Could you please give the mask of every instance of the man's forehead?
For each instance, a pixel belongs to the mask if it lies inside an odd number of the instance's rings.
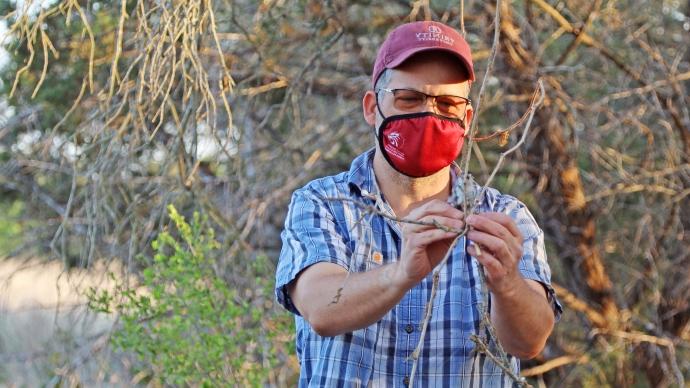
[[[391,69],[391,76],[389,84],[388,82],[388,87],[399,87],[404,84],[414,84],[422,86],[435,87],[460,88],[464,90],[470,88],[470,81],[458,79],[451,81],[442,81],[430,79],[422,76],[425,74],[418,72],[402,71],[399,69]]]
[[[431,61],[429,62],[419,61],[413,65],[396,67],[395,69],[389,69],[390,73],[390,80],[387,87],[396,88],[412,87],[420,90],[431,89],[446,91],[453,91],[454,93],[446,92],[449,94],[468,93],[470,88],[470,82],[467,78],[467,73],[449,64],[443,65],[440,63]]]

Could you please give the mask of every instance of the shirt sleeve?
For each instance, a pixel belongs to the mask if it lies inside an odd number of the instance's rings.
[[[344,236],[337,224],[329,204],[303,189],[295,192],[292,197],[285,223],[285,227],[281,235],[282,247],[277,267],[275,293],[277,301],[290,312],[300,315],[290,298],[287,291],[287,286],[306,268],[318,262],[328,262],[337,264],[347,269],[351,253],[345,241]]]
[[[519,263],[519,270],[524,278],[534,280],[540,282],[546,290],[548,300],[553,310],[556,321],[558,321],[562,313],[562,306],[556,296],[555,291],[551,285],[551,272],[547,260],[544,239],[544,234],[527,208],[523,203],[515,199],[515,200],[509,203],[503,211],[512,217],[515,221],[519,230],[523,236],[523,255]]]

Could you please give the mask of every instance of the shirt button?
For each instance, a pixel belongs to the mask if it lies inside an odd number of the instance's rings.
[[[413,332],[414,330],[414,326],[411,324],[407,324],[405,327],[405,331],[409,334]]]
[[[403,378],[403,382],[404,386],[408,386],[409,382],[409,378],[410,377],[406,376]]]

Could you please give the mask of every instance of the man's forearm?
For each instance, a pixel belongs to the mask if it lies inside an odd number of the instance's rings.
[[[291,289],[291,295],[303,317],[308,321],[317,333],[323,336],[334,336],[366,327],[378,321],[400,301],[409,287],[401,286],[396,280],[397,263],[389,264],[376,269],[365,272],[354,272],[350,274],[333,264],[320,263],[315,265],[320,267],[308,268],[297,280],[295,285]]]
[[[492,294],[492,300],[491,319],[500,340],[507,352],[524,359],[534,358],[542,349],[554,325],[554,315],[545,296],[545,292],[542,285],[535,281],[522,279],[521,285],[510,295],[498,296]]]

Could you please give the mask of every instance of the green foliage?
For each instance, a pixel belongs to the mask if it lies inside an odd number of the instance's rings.
[[[48,31],[53,50],[47,50],[45,54],[39,34],[33,42],[33,56],[26,45],[13,34],[4,37],[0,42],[9,57],[8,65],[0,69],[0,95],[6,96],[10,104],[18,107],[34,106],[40,114],[36,116],[41,128],[51,128],[62,119],[79,94],[84,76],[89,73],[90,41],[86,35],[85,26],[77,14],[68,19],[63,17],[48,17],[43,21],[42,29]],[[104,43],[113,40],[112,35],[118,20],[105,11],[91,13],[90,27],[97,40]],[[17,16],[11,16],[10,12],[22,9],[13,2],[0,0],[0,15],[7,15],[6,24],[10,27],[16,22]],[[63,131],[70,132],[84,119],[82,110],[78,109],[64,124]],[[99,69],[108,66],[107,60],[95,65],[95,85],[102,85],[108,80]],[[99,58],[110,55],[112,49],[104,45],[98,45],[93,56]],[[29,62],[27,58],[33,58],[28,68],[19,73],[18,82],[14,93],[10,98],[9,94],[15,84],[15,75]],[[33,94],[41,79],[41,87]],[[46,75],[42,76],[45,67]]]
[[[10,202],[0,202],[0,257],[12,251],[20,245],[23,228],[22,224],[19,220],[20,215],[23,213],[25,207],[23,201],[17,200]]]
[[[268,325],[276,329],[275,323],[265,322],[266,303],[254,303],[262,298],[271,284],[257,277],[258,290],[253,290],[254,301],[230,286],[215,273],[210,258],[219,245],[215,239],[213,229],[205,227],[206,221],[196,212],[190,225],[170,204],[168,213],[177,230],[177,237],[167,231],[162,232],[152,244],[155,252],[152,265],[143,271],[142,287],[133,287],[120,283],[113,292],[91,289],[88,295],[90,308],[100,312],[117,312],[121,319],[121,326],[113,335],[112,342],[121,349],[133,352],[143,364],[151,367],[153,376],[164,384],[214,386],[223,385],[260,386],[277,360],[269,341],[276,336],[263,332]],[[266,273],[265,260],[256,260],[253,266],[257,273]],[[263,339],[270,340],[261,345]]]

